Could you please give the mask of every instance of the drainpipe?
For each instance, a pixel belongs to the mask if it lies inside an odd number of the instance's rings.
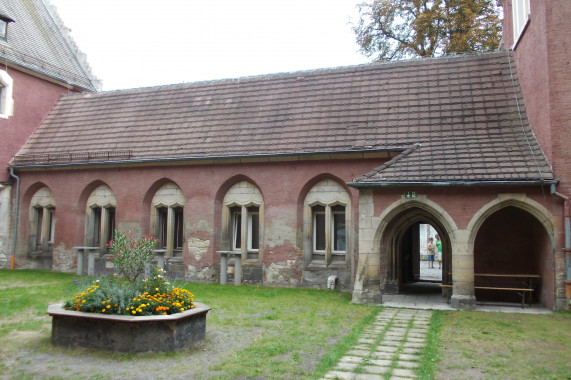
[[[12,242],[10,262],[10,269],[13,270],[15,269],[15,252],[17,237],[18,225],[19,203],[19,196],[20,178],[14,174],[14,170],[13,167],[10,167],[10,175],[16,179],[16,191],[14,213],[13,241]]]

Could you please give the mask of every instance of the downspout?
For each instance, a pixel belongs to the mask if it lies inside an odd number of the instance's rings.
[[[16,191],[14,213],[13,241],[12,242],[10,262],[10,269],[13,270],[15,269],[15,253],[17,237],[18,225],[19,203],[19,196],[20,178],[14,174],[14,170],[13,167],[10,167],[10,175],[16,179]]]

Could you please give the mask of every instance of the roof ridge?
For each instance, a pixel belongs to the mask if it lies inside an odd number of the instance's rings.
[[[274,80],[278,78],[294,78],[299,81],[306,79],[302,75],[316,75],[330,73],[339,73],[345,70],[374,70],[383,67],[402,67],[411,64],[426,62],[435,62],[453,59],[460,59],[474,57],[481,57],[503,55],[507,50],[502,49],[494,51],[484,52],[456,53],[437,57],[429,57],[405,59],[397,61],[376,61],[352,65],[343,65],[339,66],[288,71],[221,78],[200,80],[196,81],[187,81],[176,83],[161,84],[141,87],[107,90],[99,91],[100,94],[105,94],[129,92],[142,91],[140,90],[153,91],[186,86],[209,85],[220,85],[228,83],[235,83],[243,81],[251,81]]]
[[[41,2],[60,33],[64,41],[68,46],[73,56],[86,77],[97,91],[101,91],[102,81],[95,76],[89,63],[88,63],[86,54],[82,52],[70,33],[70,29],[65,24],[57,11],[57,7],[51,4],[50,0],[41,0]]]

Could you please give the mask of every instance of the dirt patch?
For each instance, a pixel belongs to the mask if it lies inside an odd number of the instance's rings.
[[[210,379],[219,373],[208,368],[213,365],[232,357],[235,353],[248,345],[261,336],[261,331],[233,329],[218,330],[214,329],[207,329],[206,338],[190,349],[172,353],[142,353],[138,354],[114,353],[97,350],[76,348],[70,349],[55,347],[50,344],[49,330],[42,332],[13,332],[8,335],[7,344],[19,341],[18,346],[22,348],[17,350],[3,350],[2,359],[4,370],[0,378],[8,380],[18,376],[35,378],[56,377],[79,379],[118,379],[135,378],[143,380],[148,379]]]

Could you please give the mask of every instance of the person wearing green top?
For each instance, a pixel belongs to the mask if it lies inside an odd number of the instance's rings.
[[[435,260],[438,261],[439,267],[439,269],[441,269],[442,257],[442,245],[441,240],[438,234],[435,235],[436,240],[435,244],[437,248],[437,252],[435,256]]]

